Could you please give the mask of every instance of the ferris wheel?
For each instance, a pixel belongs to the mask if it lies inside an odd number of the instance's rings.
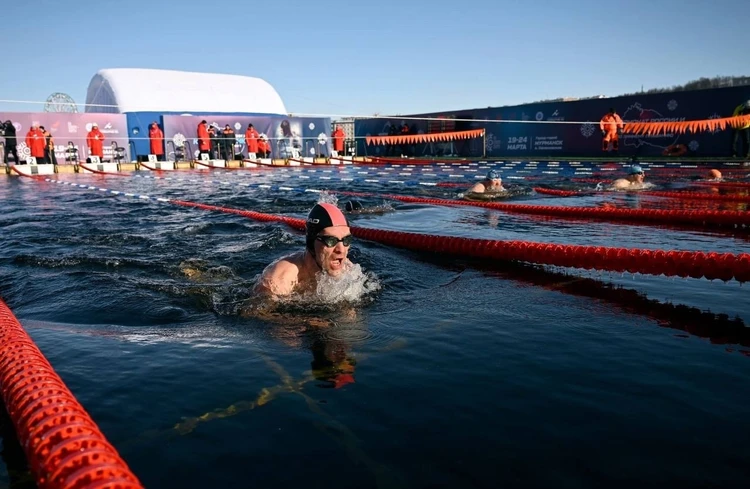
[[[44,107],[44,112],[56,112],[77,113],[78,109],[76,104],[70,96],[64,93],[58,92],[52,94],[46,99]]]

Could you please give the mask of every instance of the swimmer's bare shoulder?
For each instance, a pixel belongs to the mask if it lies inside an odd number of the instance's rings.
[[[625,179],[618,179],[613,182],[612,187],[612,188],[617,189],[626,189],[631,187],[631,184],[629,180]]]
[[[279,259],[269,265],[263,272],[261,277],[255,287],[255,292],[266,295],[275,296],[290,296],[299,282],[303,257],[298,252]]]

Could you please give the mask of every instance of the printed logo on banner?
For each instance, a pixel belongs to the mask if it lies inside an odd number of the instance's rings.
[[[559,110],[555,110],[548,118],[547,120],[550,121],[564,121],[565,119],[564,117],[560,115]]]
[[[74,134],[78,133],[78,128],[79,126],[72,123],[73,122],[68,121],[67,124],[68,133],[70,134]]]
[[[595,132],[596,131],[596,127],[592,122],[588,121],[587,122],[581,125],[580,130],[581,134],[586,138],[590,138]]]
[[[678,104],[676,100],[673,99],[668,102],[667,107],[669,111],[674,111],[678,106]]]
[[[538,121],[542,121],[544,118],[544,113],[540,111],[538,111],[535,116],[535,119]]]
[[[624,123],[633,122],[680,122],[685,120],[685,118],[673,117],[665,117],[662,113],[655,109],[644,108],[640,102],[635,102],[625,110],[621,117]],[[664,149],[676,143],[679,139],[679,134],[669,133],[660,133],[649,135],[633,135],[627,134],[623,136],[623,145],[638,148],[642,146],[650,146],[655,148]]]
[[[485,140],[485,144],[487,151],[491,152],[494,150],[496,141],[495,135],[492,133],[487,133],[486,136]]]

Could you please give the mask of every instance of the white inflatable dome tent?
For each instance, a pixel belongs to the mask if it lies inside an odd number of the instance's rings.
[[[100,70],[93,77],[88,86],[85,111],[99,113],[125,113],[146,112],[166,114],[200,113],[207,114],[286,114],[287,110],[280,96],[270,84],[261,78],[235,75],[150,69],[118,68]]]

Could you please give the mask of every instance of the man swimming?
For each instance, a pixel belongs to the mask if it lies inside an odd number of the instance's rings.
[[[625,178],[618,179],[613,182],[612,187],[615,190],[627,190],[644,189],[644,182],[645,174],[640,165],[637,164],[630,167],[628,171],[628,176]]]
[[[309,212],[306,223],[306,246],[304,250],[281,258],[270,264],[263,272],[255,288],[255,292],[276,298],[315,290],[319,272],[334,277],[338,277],[352,264],[347,257],[350,246],[353,240],[348,222],[344,215],[334,204],[318,203]]]
[[[487,174],[485,179],[473,185],[467,192],[474,193],[497,192],[503,192],[506,190],[502,184],[502,179],[499,173],[495,170],[490,170]]]

